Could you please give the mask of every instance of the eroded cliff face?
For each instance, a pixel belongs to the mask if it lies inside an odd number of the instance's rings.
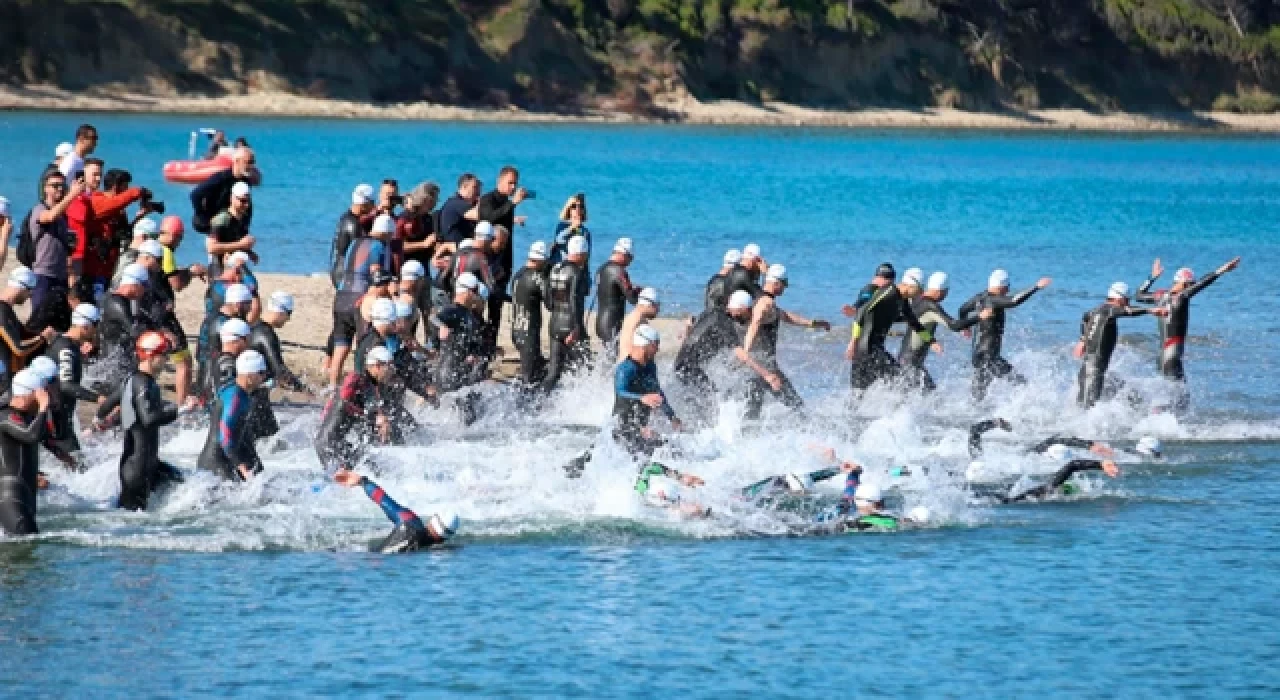
[[[868,106],[949,106],[980,110],[1047,107],[1141,110],[1192,108],[1274,109],[1272,93],[1280,92],[1280,68],[1271,27],[1272,0],[854,0],[850,16],[848,0],[372,0],[244,0],[234,3],[187,0],[10,0],[0,5],[0,80],[12,84],[50,84],[73,90],[120,90],[156,94],[241,94],[267,90],[380,103],[425,100],[466,105],[515,106],[561,112],[591,107],[660,115],[661,104],[684,97],[774,101],[841,108]]]

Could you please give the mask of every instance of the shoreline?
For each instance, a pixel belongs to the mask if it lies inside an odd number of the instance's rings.
[[[700,102],[691,98],[656,103],[655,108],[671,117],[661,118],[597,109],[571,114],[529,111],[517,108],[476,108],[424,103],[382,105],[316,98],[273,92],[217,97],[158,96],[126,92],[88,94],[41,86],[20,87],[4,86],[0,88],[0,111],[104,112],[146,114],[425,121],[554,124],[662,124],[712,126],[929,130],[1124,133],[1280,134],[1280,114],[1247,115],[1228,112],[1188,112],[1175,114],[1097,113],[1074,109],[1053,109],[1016,112],[972,112],[949,108],[829,110],[779,103],[759,105],[730,101]]]

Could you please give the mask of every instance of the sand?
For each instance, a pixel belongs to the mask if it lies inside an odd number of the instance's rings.
[[[513,107],[505,109],[460,107],[422,102],[384,105],[314,98],[278,92],[262,92],[224,97],[160,96],[123,92],[97,93],[74,93],[50,86],[0,87],[0,109],[296,117],[446,121],[639,123],[662,122],[716,125],[831,127],[862,129],[903,128],[972,130],[1015,130],[1133,132],[1220,131],[1251,133],[1280,133],[1280,115],[1249,115],[1224,112],[1189,112],[1165,114],[1142,114],[1059,109],[1000,112],[972,112],[949,108],[828,110],[778,103],[751,104],[732,101],[703,102],[690,98],[665,101],[657,105],[667,116],[661,120],[624,113],[589,110],[572,114],[532,112]]]

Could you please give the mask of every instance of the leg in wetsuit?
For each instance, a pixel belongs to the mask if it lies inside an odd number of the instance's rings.
[[[974,363],[975,371],[972,388],[972,395],[975,401],[984,399],[991,383],[996,379],[1003,379],[1017,385],[1025,384],[1026,380],[1021,374],[1017,373],[1009,362],[1000,356],[994,356],[974,355]]]
[[[881,379],[890,379],[898,375],[899,364],[886,349],[881,346],[874,346],[859,354],[851,364],[850,379],[852,388],[856,390],[865,390]]]
[[[748,420],[757,420],[760,416],[764,397],[766,393],[772,394],[780,403],[793,410],[798,411],[803,410],[804,402],[787,376],[775,366],[770,370],[780,378],[782,386],[776,392],[762,377],[754,376],[748,380],[746,407],[744,418]]]
[[[563,373],[567,372],[574,373],[589,367],[591,356],[588,339],[582,338],[571,345],[566,345],[563,338],[552,337],[547,370],[542,386],[544,391],[550,391],[554,389]]]

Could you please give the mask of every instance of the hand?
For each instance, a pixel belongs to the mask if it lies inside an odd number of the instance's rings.
[[[527,220],[527,216],[515,216],[513,220],[515,224],[521,226],[525,226]]]
[[[55,338],[57,334],[56,330],[52,327],[47,327],[42,330],[40,334],[43,339],[47,342],[51,342]]]
[[[994,315],[994,308],[986,307],[979,312],[978,316],[980,320],[990,320]],[[967,328],[964,332],[965,338],[972,334]]]
[[[1224,274],[1237,268],[1241,260],[1239,256],[1221,266],[1218,270],[1218,274]]]
[[[684,428],[684,424],[681,420],[677,418],[673,418],[670,422],[672,428],[674,432],[683,432]]]
[[[576,329],[565,338],[564,343],[566,345],[572,345],[578,341],[578,333]]]
[[[450,329],[446,326],[441,326],[438,331],[439,337],[441,341],[445,340],[449,337],[450,333]]]
[[[375,421],[379,439],[384,443],[389,442],[391,425],[387,417],[383,414],[379,414]]]
[[[1103,471],[1108,477],[1115,478],[1119,476],[1121,472],[1116,463],[1110,460],[1106,460],[1101,463]]]
[[[246,464],[242,464],[237,466],[237,471],[241,477],[243,481],[248,481],[252,478],[253,474],[251,469]]]
[[[705,481],[701,478],[692,474],[682,474],[680,477],[680,482],[686,486],[691,487],[699,487],[704,485]]]
[[[207,279],[207,269],[204,265],[198,264],[193,264],[188,269],[192,276],[202,279]]]
[[[782,382],[777,373],[767,373],[764,378],[767,384],[775,391],[781,391],[782,387]]]
[[[664,401],[663,396],[658,393],[650,393],[642,396],[641,401],[643,404],[653,409],[658,409],[663,405]]]
[[[88,356],[92,354],[94,347],[93,343],[86,341],[80,344],[80,349],[83,356]]]
[[[247,252],[249,252],[252,256],[252,251],[247,249],[253,249],[256,245],[256,238],[252,234],[248,234],[241,239],[240,239],[239,243],[243,244]]]
[[[1094,442],[1089,446],[1089,451],[1095,454],[1106,457],[1110,457],[1114,456],[1114,451],[1111,447],[1104,443]]]
[[[354,487],[360,484],[362,477],[358,474],[344,466],[337,471],[333,476],[333,480],[337,483],[345,487]]]
[[[848,304],[846,304],[841,306],[841,312],[845,317],[849,317],[851,318],[855,316],[857,312],[856,308]]]
[[[38,490],[46,490],[49,486],[49,482],[45,474],[41,472],[37,472],[37,486]]]
[[[1154,316],[1161,317],[1167,317],[1169,313],[1170,309],[1167,307],[1162,306],[1160,307],[1156,307],[1151,309],[1150,313]]]
[[[852,361],[856,356],[856,343],[850,343],[847,347],[844,355],[846,360]]]
[[[1161,276],[1163,272],[1163,267],[1160,259],[1156,258],[1153,263],[1151,269],[1151,275],[1150,275],[1152,279],[1157,278]]]
[[[68,197],[76,197],[84,193],[87,186],[83,177],[77,177],[72,182],[68,189]]]
[[[1080,360],[1084,355],[1085,346],[1083,342],[1077,342],[1073,348],[1073,357]]]
[[[816,329],[826,331],[831,331],[831,325],[828,321],[820,319],[816,319],[811,321],[810,326]]]
[[[1043,289],[1051,285],[1051,278],[1047,277],[1042,277],[1037,281],[1036,285],[1037,289]]]
[[[44,411],[48,408],[50,399],[47,390],[43,388],[34,390],[33,394],[37,402],[38,411]]]
[[[511,200],[514,204],[518,204],[524,201],[528,192],[522,187],[518,187],[512,196]]]
[[[931,348],[933,352],[940,355],[945,353],[943,347],[940,343],[935,341],[931,344]]]

